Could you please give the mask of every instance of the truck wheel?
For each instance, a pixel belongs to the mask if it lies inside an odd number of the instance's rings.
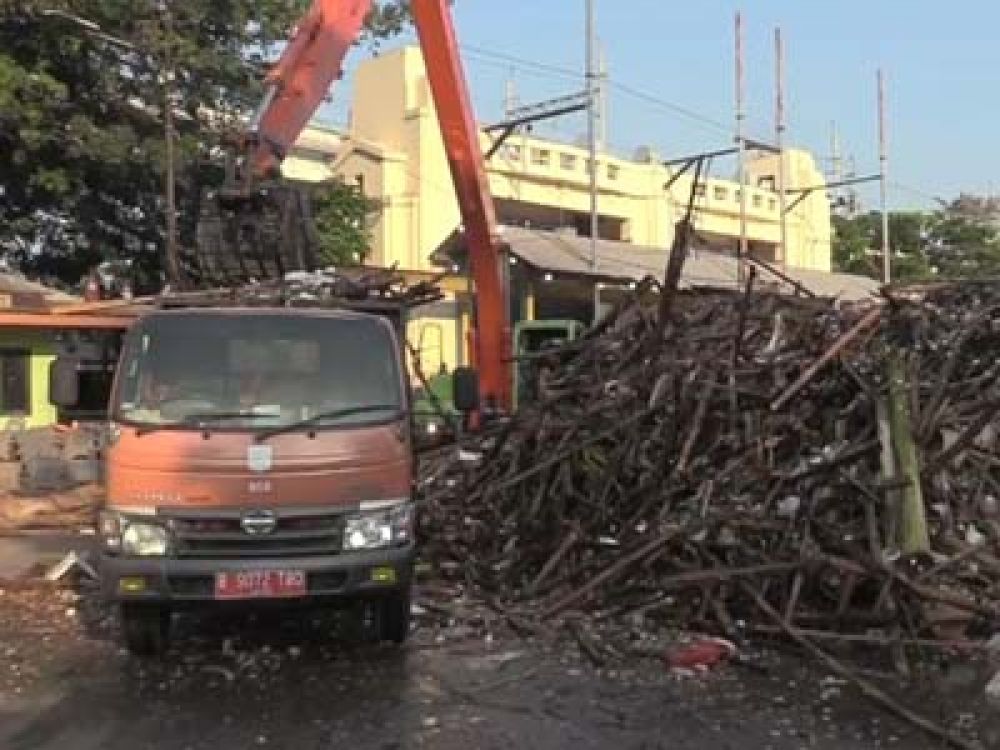
[[[410,593],[408,589],[380,597],[362,600],[358,604],[356,620],[357,633],[361,641],[367,643],[379,643],[387,641],[402,644],[407,639],[410,623]]]
[[[121,629],[126,647],[131,654],[142,657],[149,657],[163,654],[168,649],[170,632],[170,611],[162,607],[137,605],[122,605],[120,613]]]
[[[411,600],[409,586],[406,590],[394,593],[386,597],[379,602],[378,615],[378,631],[380,640],[401,644],[407,639],[409,633],[411,618]]]

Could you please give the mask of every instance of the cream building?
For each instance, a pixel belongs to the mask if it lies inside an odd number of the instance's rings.
[[[314,126],[305,132],[282,167],[287,178],[312,182],[338,178],[361,185],[365,194],[380,201],[383,209],[371,228],[372,244],[368,263],[416,271],[437,271],[430,258],[457,229],[461,221],[422,57],[417,47],[404,47],[364,62],[355,73],[350,123],[346,133]],[[589,232],[589,161],[586,149],[531,136],[513,135],[488,162],[488,176],[500,223],[565,237]],[[748,163],[747,230],[750,252],[761,260],[782,263],[793,276],[796,269],[831,270],[831,229],[829,204],[823,177],[810,153],[789,148],[784,155],[786,189],[808,189],[787,216],[787,253],[781,258],[779,199],[775,190],[778,156],[752,157]],[[598,159],[598,203],[600,238],[620,244],[601,243],[626,258],[634,247],[667,249],[690,197],[693,179],[690,171],[680,175],[648,152],[629,160],[605,152]],[[704,246],[730,256],[737,247],[740,228],[740,186],[735,182],[710,178],[696,188],[696,228]],[[434,371],[441,361],[450,366],[462,360],[464,283],[457,283],[448,301],[412,324],[410,334],[423,353],[425,368]],[[535,288],[527,284],[528,303],[514,306],[514,313],[533,318]],[[482,136],[484,153],[493,142],[486,132]],[[548,269],[536,268],[546,280],[555,280]]]

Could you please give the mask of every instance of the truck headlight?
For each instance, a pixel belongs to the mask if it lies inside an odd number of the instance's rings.
[[[124,554],[139,556],[162,556],[166,554],[168,546],[168,535],[166,529],[161,526],[139,522],[129,522],[122,533],[121,542],[121,549]]]
[[[169,537],[166,527],[157,524],[135,519],[113,512],[104,512],[100,519],[100,533],[107,550],[128,555],[145,557],[166,555],[169,545]]]
[[[413,502],[403,502],[391,506],[372,509],[364,509],[357,514],[347,518],[344,529],[343,548],[349,551],[382,548],[404,544],[412,538],[413,514]]]

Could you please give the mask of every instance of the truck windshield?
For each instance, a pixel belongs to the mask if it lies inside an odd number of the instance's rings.
[[[179,426],[272,430],[307,420],[318,427],[368,424],[397,418],[402,406],[401,378],[394,341],[387,328],[375,319],[256,313],[230,314],[203,312],[155,315],[139,323],[128,338],[121,359],[119,379],[112,410],[115,420],[152,428]]]

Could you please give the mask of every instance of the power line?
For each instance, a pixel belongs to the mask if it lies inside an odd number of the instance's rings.
[[[934,195],[923,190],[895,181],[891,181],[890,185],[895,188],[899,189],[912,195],[919,196],[937,204],[945,204],[948,202],[939,196]]]
[[[512,64],[541,71],[560,78],[568,78],[581,83],[585,80],[582,72],[571,69],[545,63],[541,63],[505,53],[497,52],[472,45],[464,44],[460,48],[467,52],[505,62],[508,65]]]
[[[683,106],[644,91],[609,77],[606,83],[627,95],[675,114],[680,115],[727,134],[731,133],[731,126]],[[492,61],[502,61],[505,67],[512,65],[521,66],[554,77],[582,82],[584,78],[579,71],[551,64],[541,63],[505,53],[497,52],[472,45],[460,45],[464,51],[472,53],[473,57],[478,55]]]
[[[731,126],[682,106],[660,98],[609,78],[608,84],[624,93],[646,102],[663,108],[667,110],[694,120],[728,134],[732,131]]]

